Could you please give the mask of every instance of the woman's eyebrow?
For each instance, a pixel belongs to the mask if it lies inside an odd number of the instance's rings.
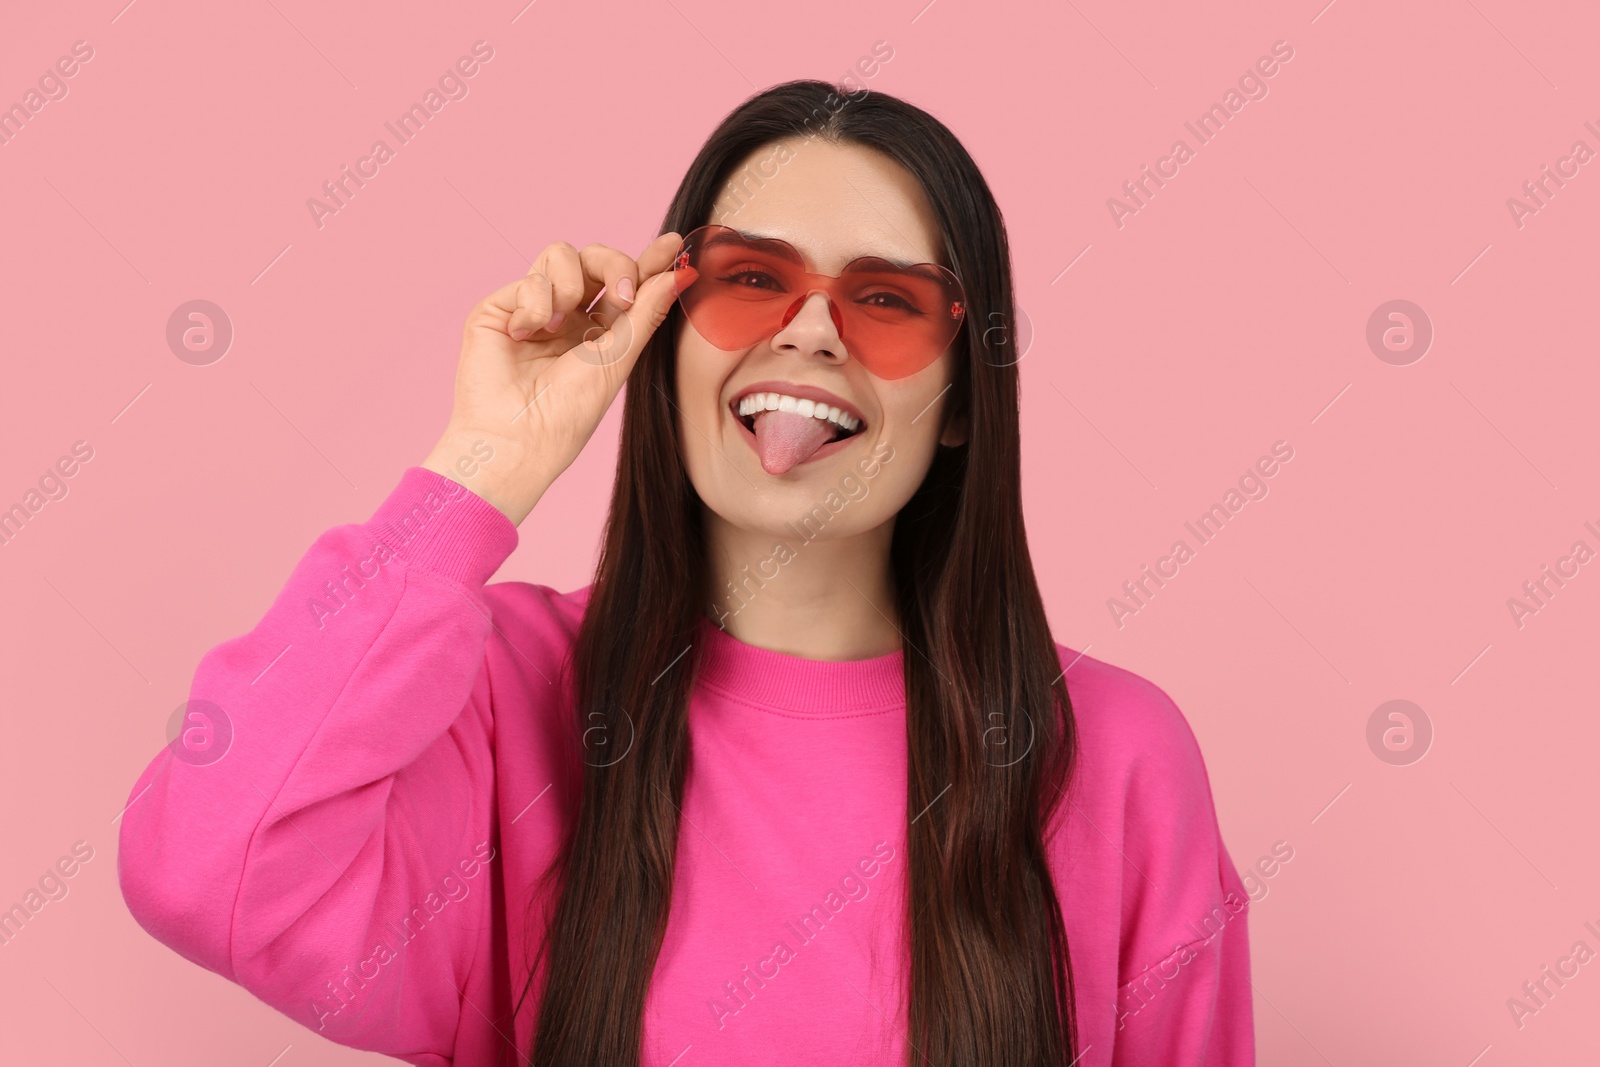
[[[724,231],[712,235],[702,246],[709,249],[722,245],[742,245],[770,253],[803,265],[799,252],[792,244],[781,238],[735,231],[731,232]]]
[[[736,231],[739,236],[734,237],[726,233],[718,234],[707,240],[704,247],[710,248],[722,244],[744,243],[758,249],[774,253],[796,262],[802,262],[792,244],[785,239],[771,235],[758,234]],[[936,279],[941,277],[938,271],[924,269],[910,270],[914,268],[923,268],[925,260],[903,260],[873,252],[864,252],[850,257],[849,262],[864,258],[880,259],[899,269]]]

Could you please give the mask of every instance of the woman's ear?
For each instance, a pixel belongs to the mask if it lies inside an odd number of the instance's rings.
[[[951,418],[946,424],[939,439],[939,444],[945,447],[956,447],[966,444],[968,436],[968,423],[966,411],[962,410]]]

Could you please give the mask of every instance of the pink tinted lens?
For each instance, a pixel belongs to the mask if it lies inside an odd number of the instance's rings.
[[[964,314],[964,300],[959,281],[946,269],[928,263],[903,268],[879,258],[857,259],[837,278],[807,272],[798,252],[784,241],[747,239],[731,228],[712,225],[690,232],[676,266],[694,268],[679,271],[679,300],[693,327],[716,347],[731,350],[747,347],[777,332],[791,319],[810,290],[823,289],[831,300],[835,322],[847,351],[879,378],[902,378],[928,366],[951,344]]]

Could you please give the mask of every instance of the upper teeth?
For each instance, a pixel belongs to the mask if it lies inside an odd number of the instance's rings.
[[[860,421],[842,410],[823,403],[774,392],[747,394],[738,401],[738,414],[742,417],[764,410],[776,410],[793,412],[831,422],[848,431],[855,431],[860,425]]]

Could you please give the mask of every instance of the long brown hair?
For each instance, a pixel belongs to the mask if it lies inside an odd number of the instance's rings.
[[[1071,969],[1061,908],[1048,868],[1045,835],[1071,778],[1076,748],[1072,710],[1026,545],[1021,498],[1017,368],[1000,330],[1015,321],[1008,246],[1001,214],[976,164],[950,131],[926,112],[888,94],[799,79],[760,92],[732,111],[709,137],[679,186],[660,231],[684,233],[706,222],[733,170],[779,139],[812,136],[882,151],[920,180],[943,238],[943,256],[966,288],[968,312],[956,344],[952,411],[967,415],[968,440],[956,448],[941,447],[923,482],[896,518],[890,558],[904,653],[907,736],[909,1039],[914,1059],[940,1066],[1060,1067],[1073,1059],[1077,1041]],[[574,733],[632,740],[626,759],[586,759],[568,784],[575,814],[546,878],[552,910],[534,929],[542,936],[517,1011],[546,963],[530,1065],[534,1067],[638,1067],[647,990],[666,929],[689,749],[687,708],[698,663],[697,630],[706,619],[709,590],[701,507],[682,461],[673,401],[679,309],[676,304],[640,357],[627,384],[619,460],[602,551],[572,658]],[[996,758],[996,732],[1012,755]]]

